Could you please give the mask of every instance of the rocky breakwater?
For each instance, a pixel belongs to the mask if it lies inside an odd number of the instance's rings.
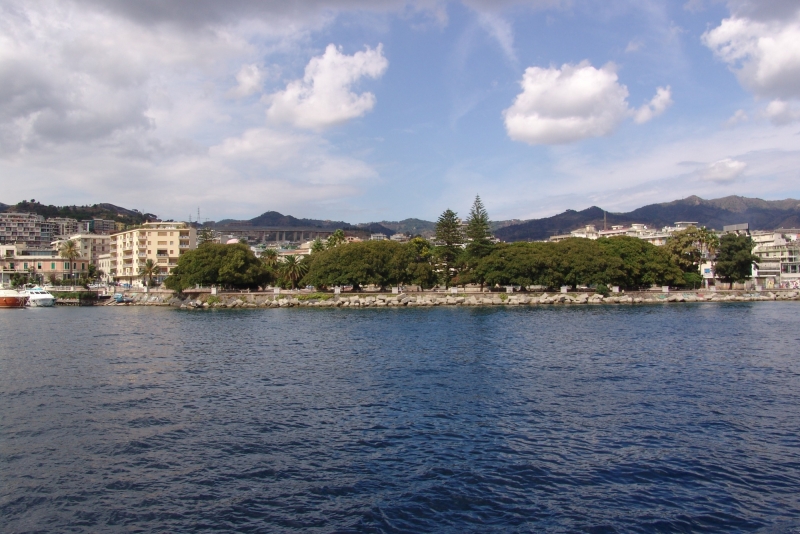
[[[226,294],[210,297],[206,295],[183,299],[175,297],[164,303],[184,309],[253,308],[313,307],[320,308],[369,308],[392,307],[473,306],[578,305],[617,304],[657,304],[699,302],[730,302],[753,301],[800,300],[800,292],[789,292],[727,293],[705,292],[679,292],[666,294],[640,293],[615,294],[605,297],[599,294],[581,293],[529,294],[525,293],[511,294],[437,294],[433,293],[386,295],[344,295],[340,296],[326,295],[316,298],[305,295],[290,295]],[[151,304],[147,301],[133,304]]]

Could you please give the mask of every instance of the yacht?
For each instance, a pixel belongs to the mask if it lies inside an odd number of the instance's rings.
[[[46,290],[37,286],[21,292],[24,295],[28,297],[28,305],[32,307],[49,307],[54,306],[56,298]]]
[[[24,308],[27,301],[27,296],[22,293],[12,289],[4,289],[0,288],[0,308]]]

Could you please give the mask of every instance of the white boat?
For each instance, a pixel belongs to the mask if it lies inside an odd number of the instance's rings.
[[[32,287],[34,288],[26,289],[20,293],[28,297],[28,305],[32,307],[49,307],[54,306],[56,299],[53,295],[46,290],[40,287]]]

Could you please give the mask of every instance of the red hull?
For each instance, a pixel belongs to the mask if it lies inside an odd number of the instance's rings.
[[[12,296],[13,297],[0,296],[0,308],[21,308],[25,307],[27,297],[19,296],[20,297]]]

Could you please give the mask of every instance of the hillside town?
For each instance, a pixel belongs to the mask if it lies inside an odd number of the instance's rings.
[[[0,285],[9,287],[24,276],[33,282],[52,285],[82,279],[105,285],[143,286],[147,272],[156,284],[161,284],[177,265],[182,255],[204,242],[223,244],[245,243],[258,258],[270,249],[281,262],[290,255],[299,258],[311,255],[317,242],[328,239],[336,232],[341,233],[343,243],[387,240],[406,243],[412,235],[374,233],[361,236],[339,230],[304,227],[231,226],[212,229],[194,222],[154,221],[132,226],[106,219],[78,220],[64,217],[48,218],[32,213],[0,213]],[[754,288],[773,289],[800,289],[800,229],[751,230],[747,222],[712,231],[719,237],[731,233],[748,236],[753,244],[752,252],[759,260],[753,264],[749,285]],[[681,221],[662,228],[649,228],[646,224],[612,225],[599,229],[594,225],[583,226],[567,234],[552,235],[547,241],[556,243],[573,238],[593,240],[622,236],[632,237],[660,247],[665,245],[674,234],[699,225],[695,222]],[[705,287],[715,285],[714,251],[704,251],[700,272]],[[459,219],[462,230],[467,224]]]

